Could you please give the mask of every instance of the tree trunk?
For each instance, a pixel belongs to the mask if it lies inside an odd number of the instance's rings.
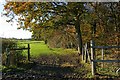
[[[79,55],[82,54],[82,35],[80,27],[80,19],[78,15],[76,18],[77,19],[76,22],[75,27],[77,35],[78,45],[78,53]]]

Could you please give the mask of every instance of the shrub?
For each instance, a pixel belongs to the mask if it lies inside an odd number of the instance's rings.
[[[6,48],[13,48],[17,47],[17,42],[10,39],[2,39],[2,52],[3,54],[6,50]]]

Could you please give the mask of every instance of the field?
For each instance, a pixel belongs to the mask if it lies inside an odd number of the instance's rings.
[[[61,55],[67,54],[76,53],[78,52],[74,49],[70,49],[56,48],[48,48],[50,47],[43,42],[45,41],[20,41],[17,43],[21,46],[23,46],[27,47],[27,44],[30,44],[30,49],[31,47],[30,52],[31,57],[36,58],[34,57],[39,57],[41,55],[51,55],[49,54],[55,55],[56,54],[60,55],[63,54]],[[23,51],[23,55],[27,56],[27,51]]]

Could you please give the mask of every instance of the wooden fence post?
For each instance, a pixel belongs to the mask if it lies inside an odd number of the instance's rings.
[[[30,45],[28,43],[28,61],[30,61]]]
[[[82,49],[82,61],[84,61],[84,46]]]
[[[102,60],[104,60],[104,49],[102,47]],[[104,61],[102,64],[102,67],[104,67]]]
[[[91,61],[92,74],[94,76],[96,72],[96,66],[94,61],[95,59],[95,48],[92,48],[96,45],[95,44],[93,40],[91,40],[91,45],[90,43],[91,47],[91,59],[92,63]]]
[[[88,59],[87,48],[87,42],[85,45],[85,62],[86,64]]]

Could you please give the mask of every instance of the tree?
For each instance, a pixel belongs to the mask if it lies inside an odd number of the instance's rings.
[[[37,27],[42,27],[40,26],[46,27],[46,24],[50,23],[48,22],[52,23],[52,27],[53,25],[55,29],[57,24],[57,27],[65,25],[67,26],[68,25],[74,25],[75,27],[78,39],[78,47],[80,48],[78,48],[81,52],[82,54],[82,36],[80,26],[81,16],[83,12],[84,14],[84,3],[65,3],[61,2],[59,3],[55,2],[43,3],[33,3],[29,2],[25,3],[14,3],[10,2],[5,5],[5,9],[8,9],[15,13],[16,15],[20,15],[20,17],[18,21],[22,24],[22,28],[30,28],[30,29],[36,24],[39,26]],[[57,17],[58,20],[54,19]],[[80,52],[79,53],[80,55]]]
[[[117,11],[119,6],[119,4],[114,4],[115,7],[114,8],[109,6],[111,3],[82,3],[60,2],[48,2],[44,3],[36,2],[37,3],[25,2],[21,3],[15,2],[10,2],[5,5],[5,9],[9,11],[8,12],[6,15],[11,16],[13,16],[12,19],[14,18],[14,15],[13,14],[18,15],[19,15],[18,21],[21,25],[20,28],[27,29],[34,32],[32,33],[37,36],[42,38],[45,37],[44,40],[48,40],[52,36],[55,34],[54,31],[59,30],[61,33],[62,31],[66,33],[68,32],[64,30],[70,27],[68,26],[74,26],[76,32],[78,44],[79,54],[83,52],[82,51],[83,39],[87,38],[89,40],[91,35],[93,35],[94,32],[94,36],[91,38],[94,38],[99,41],[100,41],[99,38],[104,35],[107,34],[109,29],[109,32],[113,31],[113,28],[116,28],[118,31],[119,33],[119,26],[118,28],[119,22],[119,12]],[[111,21],[114,21],[114,23],[116,27],[111,26]],[[87,37],[85,35],[85,30],[88,30]],[[10,15],[10,14],[12,11],[12,15]],[[116,7],[118,8],[116,10],[115,6]],[[91,27],[91,31],[90,28],[87,27]],[[102,30],[102,34],[101,32]],[[111,16],[113,17],[110,17]],[[60,30],[61,29],[63,30]],[[90,33],[92,34],[89,34]],[[103,38],[104,40],[104,37]]]
[[[114,45],[120,41],[116,40],[118,41],[114,40],[119,37],[114,37],[119,35],[119,30],[120,32],[118,25],[120,24],[119,21],[119,12],[120,14],[118,7],[119,7],[119,3],[97,3],[96,5],[96,9],[97,13],[96,11],[97,15],[96,13],[97,19],[97,23],[102,30],[101,31],[102,33],[98,35],[101,37],[98,39],[100,39],[99,41],[100,42],[100,40],[102,41],[101,42],[103,41],[104,45],[110,45],[113,44],[111,45],[115,44]],[[104,40],[101,40],[100,38],[104,38],[102,39]]]

